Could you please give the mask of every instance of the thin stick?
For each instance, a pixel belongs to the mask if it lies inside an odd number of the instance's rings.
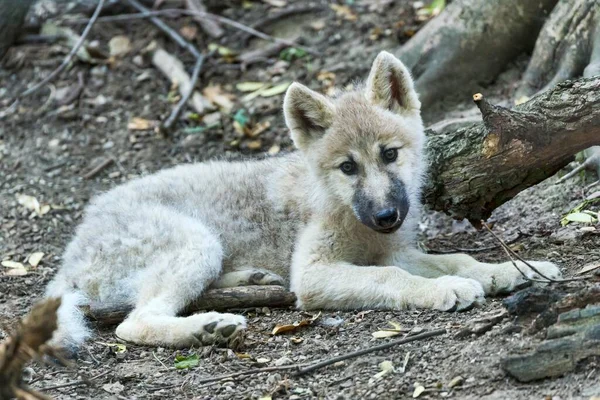
[[[203,57],[202,55],[195,46],[188,42],[180,35],[166,24],[166,23],[155,16],[153,16],[152,12],[136,0],[126,0],[131,6],[139,11],[143,15],[149,18],[151,22],[164,32],[180,46],[185,49],[189,51],[194,57],[199,58]]]
[[[239,371],[234,373],[217,376],[208,378],[201,379],[196,383],[201,384],[208,383],[218,381],[225,379],[235,378],[241,376],[251,375],[266,372],[280,371],[285,370],[289,370],[294,369],[299,370],[301,366],[300,364],[295,364],[291,365],[287,365],[268,367],[252,369],[244,371]]]
[[[361,356],[373,352],[387,349],[395,346],[429,338],[447,333],[447,329],[440,329],[427,332],[405,338],[392,341],[379,345],[360,350],[336,357],[325,360],[311,365],[304,368],[300,368],[295,374],[297,376],[312,372],[323,367],[334,364],[337,362]]]
[[[196,58],[196,63],[191,78],[189,90],[185,93],[171,112],[169,116],[159,128],[159,130],[166,133],[170,131],[180,115],[188,101],[194,92],[205,58],[203,54],[193,45],[187,41],[180,35],[157,17],[150,17],[150,21],[175,41],[180,46],[188,51]],[[135,8],[143,14],[147,14],[151,12],[136,0],[126,0],[130,5]]]
[[[152,354],[155,359],[168,371],[169,369],[164,362],[160,360],[154,352],[153,350]]]
[[[191,77],[189,90],[183,95],[177,104],[172,111],[169,117],[164,121],[159,128],[160,131],[167,132],[171,131],[173,124],[178,120],[180,115],[184,108],[194,91],[197,82],[205,59],[203,55],[201,55],[198,57]]]
[[[73,381],[68,383],[60,384],[52,386],[45,387],[40,389],[42,391],[46,391],[51,390],[68,387],[75,386],[85,385],[89,385],[90,382],[99,378],[106,375],[112,371],[108,370],[104,372],[90,378],[86,380],[81,380]]]
[[[63,60],[61,64],[45,78],[32,87],[19,94],[8,108],[0,113],[0,120],[9,115],[17,109],[21,98],[26,97],[34,93],[47,84],[62,72],[71,62],[73,58],[82,46],[92,27],[97,20],[106,0],[99,0],[98,4],[91,18],[87,22],[87,24],[79,39],[70,52]]]
[[[337,362],[353,358],[376,351],[383,350],[399,345],[440,335],[447,333],[446,328],[432,331],[389,342],[350,353],[311,364],[297,364],[260,368],[243,371],[202,379],[196,383],[202,384],[249,375],[257,374],[267,372],[293,370],[295,376],[303,375],[333,364]]]
[[[494,233],[486,223],[482,219],[481,223],[492,235],[501,245],[505,252],[511,260],[512,263],[525,279],[531,281],[535,282],[550,283],[556,283],[578,281],[586,279],[587,278],[575,278],[559,279],[559,280],[550,278],[541,273],[540,271],[528,262],[521,257],[515,252],[498,236]],[[540,276],[547,280],[545,281],[527,277],[525,273],[519,269],[514,259],[516,258],[523,263]]]
[[[83,176],[84,179],[88,180],[93,178],[96,176],[103,170],[112,164],[115,160],[112,157],[105,160],[101,163],[95,167]]]
[[[137,13],[102,17],[97,20],[101,22],[129,21],[133,19],[140,19],[149,18],[155,16],[160,16],[175,17],[181,15],[195,16],[209,18],[233,27],[239,30],[250,34],[261,39],[277,43],[281,43],[291,47],[295,47],[303,50],[313,55],[319,56],[321,53],[312,48],[301,45],[299,43],[286,39],[274,37],[247,26],[231,19],[207,12],[198,12],[190,10],[176,9],[165,9],[163,10],[156,10]],[[72,21],[65,21],[65,23],[80,23],[86,20],[74,20]]]
[[[25,91],[17,97],[20,98],[28,96],[34,93],[53,79],[65,69],[71,62],[71,61],[84,43],[92,27],[98,18],[105,2],[105,0],[99,0],[98,4],[92,16],[77,42],[71,50],[69,54],[65,57],[61,65],[57,68],[44,79],[33,87]]]
[[[427,252],[434,254],[443,254],[466,253],[476,253],[483,252],[496,249],[502,247],[499,243],[498,245],[478,248],[457,248],[455,247],[450,250],[443,250],[433,249],[427,248]],[[511,244],[517,242],[522,236],[521,232],[514,237],[510,239],[505,241],[506,244]]]

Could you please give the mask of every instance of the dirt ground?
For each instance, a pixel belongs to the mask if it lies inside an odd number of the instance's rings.
[[[220,157],[250,157],[291,150],[291,144],[281,113],[282,94],[245,101],[236,83],[253,81],[277,83],[296,80],[320,91],[346,87],[365,77],[373,57],[382,49],[393,50],[419,28],[411,1],[361,1],[351,5],[351,14],[331,9],[327,1],[319,1],[311,12],[292,16],[261,28],[277,36],[301,37],[304,44],[318,49],[323,55],[284,61],[275,57],[242,70],[219,55],[211,56],[202,70],[201,88],[211,84],[232,95],[233,109],[216,115],[219,125],[199,121],[189,111],[173,134],[165,138],[149,130],[128,130],[128,123],[137,117],[153,121],[166,118],[173,106],[170,84],[153,65],[144,50],[153,40],[191,66],[194,60],[146,21],[97,24],[89,37],[106,53],[110,38],[123,34],[132,40],[132,52],[108,65],[76,62],[69,71],[53,82],[52,92],[64,94],[76,86],[81,72],[85,86],[77,99],[63,106],[51,99],[48,87],[22,103],[18,112],[0,123],[0,259],[24,263],[33,252],[44,252],[41,263],[23,276],[0,275],[0,340],[39,297],[60,264],[61,255],[91,196],[128,180],[173,165]],[[315,324],[288,335],[270,336],[274,325],[306,319],[306,314],[292,310],[269,309],[243,310],[249,321],[248,336],[237,354],[231,350],[211,347],[179,351],[126,344],[126,350],[119,353],[105,343],[118,343],[111,329],[103,329],[80,351],[78,359],[70,369],[37,363],[30,367],[30,385],[58,399],[107,399],[186,398],[209,399],[255,398],[309,399],[376,399],[411,398],[416,384],[426,388],[419,398],[504,399],[586,399],[600,395],[600,358],[591,358],[579,364],[575,371],[557,379],[522,384],[505,375],[498,365],[502,356],[530,351],[544,336],[528,336],[514,328],[516,322],[508,318],[480,337],[457,339],[451,334],[477,315],[502,309],[501,298],[491,298],[484,307],[461,313],[445,313],[430,311],[364,312],[324,312]],[[494,230],[503,238],[521,237],[513,245],[523,258],[550,260],[559,264],[568,277],[588,263],[600,260],[600,236],[571,227],[560,228],[561,215],[586,198],[580,178],[556,186],[554,178],[526,191],[496,211]],[[372,338],[372,333],[388,326],[389,321],[420,329],[449,328],[450,334],[370,354],[298,378],[279,371],[206,384],[199,383],[205,378],[250,368],[316,361],[391,340]],[[37,82],[59,64],[69,48],[63,44],[22,45],[12,51],[7,68],[0,70],[0,109],[5,109],[11,98],[31,82]],[[492,237],[463,223],[455,223],[438,214],[429,213],[422,219],[422,247],[439,251],[461,248],[474,249],[495,245]],[[267,1],[250,3],[250,8],[224,8],[218,12],[249,25],[275,11]],[[256,137],[241,136],[233,126],[234,116],[239,109],[245,109],[252,125],[269,121],[270,126]],[[517,64],[488,91],[501,99],[508,96],[520,74]],[[266,44],[252,41],[247,48],[239,32],[229,29],[220,44],[241,53]],[[199,355],[199,366],[184,370],[174,369],[174,357],[192,353]],[[501,248],[473,254],[482,261],[506,261]],[[41,205],[40,216],[17,201],[18,195],[34,196]],[[372,380],[382,361],[391,361],[397,370],[377,381]],[[89,180],[83,176],[109,157],[116,161]],[[168,21],[177,29],[195,26],[190,17]],[[215,42],[199,33],[194,41],[200,50]],[[460,375],[465,383],[450,389],[449,383]],[[52,388],[79,381],[83,384]],[[407,358],[406,371],[400,371]]]

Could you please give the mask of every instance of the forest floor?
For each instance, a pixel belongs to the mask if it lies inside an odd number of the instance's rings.
[[[295,57],[288,51],[242,69],[227,49],[242,53],[267,45],[254,39],[246,45],[241,33],[229,29],[221,41],[209,40],[188,16],[168,20],[170,25],[189,36],[201,51],[216,42],[222,47],[205,62],[199,87],[209,87],[204,96],[222,106],[202,121],[187,111],[176,131],[166,138],[155,133],[151,125],[169,115],[177,96],[170,83],[152,64],[146,49],[154,42],[182,60],[190,71],[194,60],[147,21],[97,23],[90,35],[100,53],[108,53],[110,39],[120,34],[131,40],[128,54],[92,64],[80,61],[53,83],[51,99],[48,87],[23,102],[17,113],[0,122],[0,258],[25,264],[32,253],[43,252],[41,262],[22,276],[9,276],[0,269],[0,340],[41,295],[60,264],[60,258],[91,196],[133,178],[170,166],[220,157],[231,158],[269,156],[291,150],[291,142],[281,114],[283,92],[277,88],[294,79],[326,94],[365,79],[374,56],[381,50],[395,49],[420,27],[412,1],[358,1],[351,6],[330,7],[329,2],[296,2],[297,6],[313,5],[313,10],[259,26],[266,32],[284,37],[302,38],[304,44],[320,51],[323,55]],[[179,351],[127,344],[121,353],[106,344],[117,342],[112,329],[101,329],[82,349],[73,367],[65,368],[36,363],[30,367],[32,386],[58,399],[167,398],[223,399],[268,397],[287,399],[324,398],[373,399],[412,398],[415,386],[422,385],[426,390],[418,398],[505,399],[585,399],[600,395],[600,358],[588,358],[566,376],[525,384],[508,377],[498,365],[503,356],[531,351],[543,338],[543,334],[529,335],[513,327],[519,323],[508,317],[482,336],[459,339],[450,334],[400,346],[354,359],[301,377],[292,377],[284,371],[258,374],[209,384],[198,384],[203,378],[255,367],[315,361],[391,340],[373,338],[373,332],[390,327],[390,321],[412,328],[433,329],[447,327],[452,333],[473,318],[503,309],[502,298],[490,298],[484,306],[460,314],[429,311],[391,311],[323,312],[316,323],[288,335],[271,336],[272,327],[308,318],[304,312],[282,309],[244,309],[250,325],[244,346],[236,351],[212,347]],[[584,265],[600,260],[600,236],[572,226],[560,227],[561,215],[586,198],[581,177],[556,186],[553,178],[525,191],[493,213],[494,229],[503,238],[521,237],[511,245],[523,258],[551,260],[560,266],[565,276],[571,276]],[[22,45],[12,50],[7,67],[0,71],[0,109],[29,83],[39,81],[61,62],[69,47],[63,44]],[[488,233],[428,212],[421,225],[421,245],[431,250],[476,249],[496,245]],[[249,7],[225,8],[218,13],[249,25],[277,11],[271,3],[292,7],[293,1],[244,2]],[[489,90],[492,99],[508,99],[516,86],[522,66],[514,64]],[[261,82],[275,88],[270,96],[248,99],[238,83]],[[173,366],[176,355],[198,354],[198,366],[180,371]],[[507,261],[504,252],[498,248],[473,254],[481,261]],[[397,370],[375,381],[381,361],[391,361]],[[115,160],[88,180],[83,176],[108,159]],[[85,378],[93,378],[87,384],[45,389]],[[21,195],[33,196],[40,205],[38,212],[30,210],[32,199]],[[465,383],[450,389],[449,383],[460,375]],[[78,73],[84,80],[79,90]]]

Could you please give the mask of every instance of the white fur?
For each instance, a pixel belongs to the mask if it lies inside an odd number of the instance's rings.
[[[240,162],[216,162],[181,166],[130,182],[94,199],[88,207],[83,220],[64,255],[62,267],[47,290],[47,296],[63,296],[56,342],[63,344],[80,344],[89,334],[76,305],[87,301],[130,304],[135,309],[115,331],[120,338],[138,343],[179,347],[229,341],[247,325],[242,316],[212,312],[182,318],[176,315],[209,287],[227,287],[251,284],[288,284],[297,295],[299,308],[357,309],[372,308],[395,309],[415,307],[445,310],[466,308],[483,300],[484,294],[512,290],[523,281],[520,275],[510,264],[483,264],[466,255],[431,256],[416,251],[414,241],[420,210],[420,190],[425,162],[423,154],[424,135],[417,96],[405,66],[385,52],[376,59],[366,89],[329,100],[296,83],[287,92],[284,108],[286,121],[300,152],[260,161]],[[373,208],[386,207],[389,196],[398,186],[395,182],[402,182],[411,205],[403,225],[393,234],[380,234],[365,225],[356,202]],[[338,166],[351,156],[358,164],[359,172],[351,176],[343,173]],[[382,163],[381,148],[398,148],[398,157],[394,162]],[[558,268],[549,262],[536,265],[553,278],[560,275]]]

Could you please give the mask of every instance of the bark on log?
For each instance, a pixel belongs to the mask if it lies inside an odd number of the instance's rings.
[[[231,288],[217,289],[211,289],[204,293],[202,297],[192,302],[182,314],[187,315],[202,310],[213,310],[217,311],[231,309],[242,308],[265,307],[285,307],[294,306],[297,297],[283,286],[272,286],[244,286]],[[91,303],[91,304],[79,306],[88,319],[102,325],[114,325],[119,323],[124,320],[128,313],[132,310],[132,306],[127,304],[104,304]]]
[[[2,59],[12,44],[14,43],[21,32],[25,17],[30,7],[34,0],[2,0],[0,3],[0,59]]]
[[[564,82],[552,89],[511,110],[493,105],[482,98],[474,99],[483,116],[483,122],[446,134],[438,134],[428,131],[429,178],[424,191],[425,200],[434,210],[443,211],[457,219],[467,218],[473,222],[488,218],[493,210],[513,197],[521,191],[551,176],[570,162],[576,153],[594,145],[600,145],[600,76]]]

